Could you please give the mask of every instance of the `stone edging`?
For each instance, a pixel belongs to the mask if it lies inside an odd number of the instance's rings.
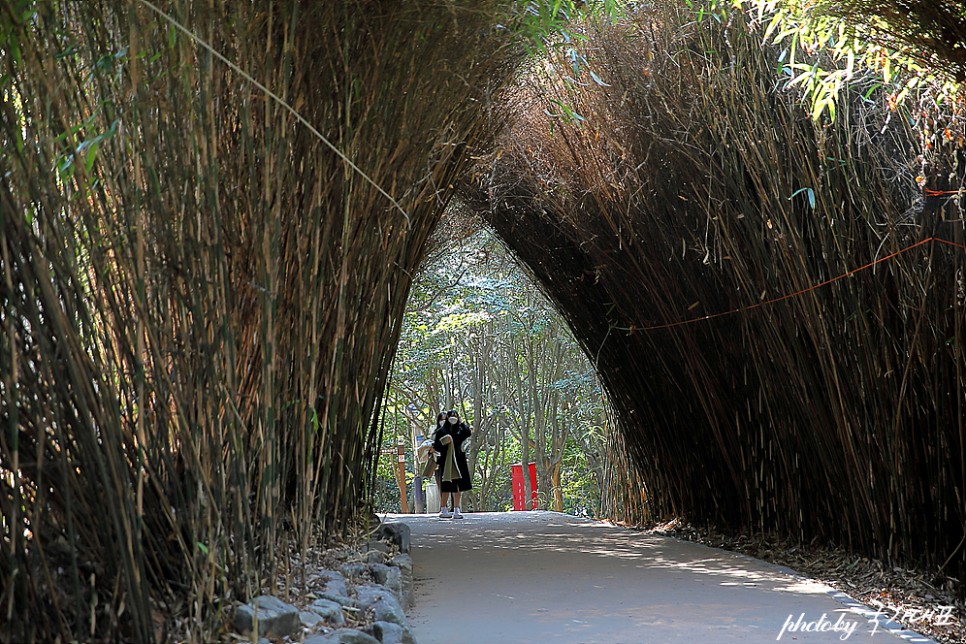
[[[351,557],[354,561],[344,563],[339,570],[319,569],[312,571],[313,583],[321,590],[306,598],[307,605],[301,607],[287,603],[271,595],[263,595],[237,607],[233,613],[232,625],[235,631],[262,644],[279,639],[307,644],[415,644],[405,610],[413,604],[413,567],[410,553],[411,541],[409,525],[399,523],[382,523],[376,528],[373,538]]]

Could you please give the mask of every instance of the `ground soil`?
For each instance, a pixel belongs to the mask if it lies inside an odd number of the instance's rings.
[[[744,554],[793,569],[803,575],[820,581],[875,609],[882,609],[885,616],[893,619],[907,628],[929,637],[942,644],[963,644],[966,640],[966,607],[963,582],[934,572],[885,565],[882,561],[866,558],[839,548],[807,546],[776,538],[727,535],[710,528],[698,528],[679,520],[651,528],[648,532],[662,534]]]

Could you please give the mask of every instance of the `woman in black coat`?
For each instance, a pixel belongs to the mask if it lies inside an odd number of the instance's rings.
[[[453,519],[463,519],[460,505],[461,493],[472,488],[471,478],[466,455],[463,449],[464,442],[472,435],[470,428],[460,420],[459,415],[454,409],[447,412],[446,423],[436,431],[433,447],[439,453],[438,468],[441,473],[441,503],[440,518],[446,518],[450,516],[448,507],[449,495],[453,495]]]

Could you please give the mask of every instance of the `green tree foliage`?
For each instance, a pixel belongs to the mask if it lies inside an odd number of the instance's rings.
[[[866,98],[877,98],[894,110],[909,97],[918,105],[925,96],[933,103],[952,104],[958,94],[966,60],[958,34],[966,32],[962,2],[898,3],[863,0],[826,0],[819,2],[804,0],[713,0],[693,3],[700,18],[715,17],[720,20],[727,19],[729,5],[750,13],[764,29],[763,39],[781,45],[775,71],[791,85],[800,87],[816,121],[825,115],[834,120],[840,94],[847,85],[866,84]],[[953,42],[943,43],[944,38],[954,38]],[[918,118],[917,110],[913,109],[910,114]]]
[[[480,510],[503,510],[511,508],[509,465],[522,459],[537,461],[541,507],[593,514],[599,509],[599,443],[606,406],[592,368],[560,318],[532,282],[508,256],[502,244],[485,230],[433,250],[413,289],[406,314],[387,399],[392,409],[386,417],[401,416],[413,431],[429,435],[439,409],[456,408],[475,430],[469,453],[476,489],[468,505]],[[387,419],[384,446],[394,444],[396,434],[390,435]],[[382,480],[393,474],[380,466]]]

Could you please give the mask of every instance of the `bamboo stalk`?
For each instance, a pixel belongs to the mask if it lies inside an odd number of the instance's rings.
[[[548,59],[556,74],[530,76],[532,86],[506,98],[511,128],[464,193],[546,287],[599,371],[621,420],[630,469],[641,473],[649,493],[647,510],[614,504],[615,517],[637,522],[681,516],[742,531],[768,532],[843,544],[868,554],[939,567],[956,550],[966,509],[955,491],[963,477],[961,421],[955,412],[964,393],[958,331],[959,254],[928,244],[820,289],[810,288],[930,237],[929,212],[909,208],[922,201],[910,167],[921,152],[919,134],[909,120],[892,118],[882,93],[868,92],[873,79],[859,79],[844,92],[835,123],[814,123],[800,106],[797,94],[775,84],[773,52],[738,12],[722,25],[662,4],[617,29],[587,28],[590,65],[607,85],[567,83],[571,61]],[[929,155],[939,174],[963,183],[956,142]],[[585,121],[556,117],[550,103],[567,105]],[[960,553],[946,569],[959,579],[966,563]],[[763,301],[800,291],[808,292],[764,307]],[[958,123],[956,114],[936,113],[934,118]],[[962,219],[958,204],[942,220]]]

